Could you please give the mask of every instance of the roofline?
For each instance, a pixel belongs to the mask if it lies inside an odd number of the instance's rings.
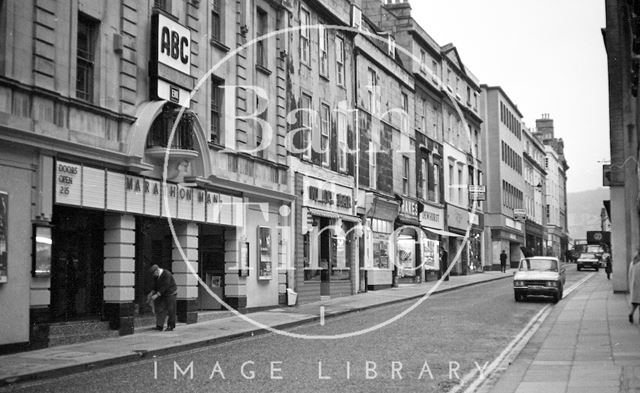
[[[499,91],[506,99],[509,103],[515,110],[520,117],[520,119],[524,117],[517,107],[504,90],[501,86],[489,86],[485,84],[481,84],[481,89],[492,90],[499,90]]]

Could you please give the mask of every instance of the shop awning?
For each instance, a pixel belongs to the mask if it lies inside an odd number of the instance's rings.
[[[456,237],[461,238],[465,237],[463,235],[459,235],[454,233],[442,230],[434,229],[425,227],[421,227],[424,229],[428,231],[442,236],[451,237]]]
[[[319,209],[311,208],[307,208],[310,215],[315,216],[334,219],[342,219],[343,221],[360,223],[362,221],[358,217],[354,216],[336,213]]]

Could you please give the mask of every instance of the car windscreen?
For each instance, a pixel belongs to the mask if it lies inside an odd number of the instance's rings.
[[[557,261],[550,259],[530,259],[526,258],[521,261],[519,271],[557,271],[558,267],[557,266]]]
[[[591,253],[599,253],[604,251],[602,247],[598,245],[594,245],[596,246],[588,246],[586,251],[590,252]]]
[[[591,253],[582,253],[580,256],[581,259],[592,259],[596,258],[595,254]]]

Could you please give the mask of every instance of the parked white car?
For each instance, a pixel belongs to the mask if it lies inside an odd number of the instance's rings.
[[[519,302],[526,300],[528,296],[551,296],[556,304],[563,296],[563,289],[566,279],[565,268],[557,258],[553,257],[540,257],[521,258],[518,271],[514,274],[513,283],[515,301]]]

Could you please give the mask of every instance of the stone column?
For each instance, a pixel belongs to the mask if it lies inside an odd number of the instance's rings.
[[[133,334],[134,324],[133,316],[134,312],[135,286],[135,217],[131,215],[106,214],[104,224],[105,228],[104,235],[104,311],[112,329],[118,329],[121,335]]]
[[[239,237],[238,236],[239,228],[225,229],[224,235],[225,243],[225,285],[224,292],[225,296],[224,301],[231,307],[238,310],[242,310],[246,309],[247,302],[246,277],[240,277],[238,270],[240,267],[238,248]],[[257,268],[250,268],[250,276],[258,275]]]
[[[178,288],[177,303],[177,321],[189,324],[197,322],[197,317],[198,283],[197,279],[198,269],[198,239],[199,229],[197,224],[193,223],[174,222],[173,221],[176,236],[184,255],[187,259],[186,262],[174,241],[172,256],[172,272]],[[192,268],[192,270],[188,268],[187,262]]]

